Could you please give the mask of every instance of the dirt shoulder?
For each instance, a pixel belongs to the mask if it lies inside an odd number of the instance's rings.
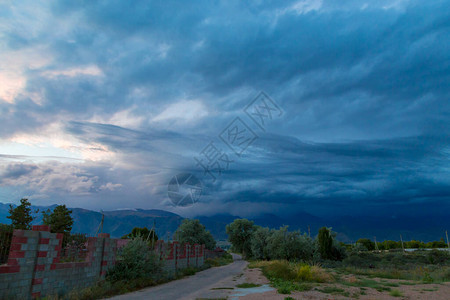
[[[313,289],[301,292],[292,290],[291,294],[279,294],[276,289],[259,293],[251,293],[237,298],[240,299],[251,300],[268,299],[284,299],[287,297],[294,299],[337,299],[382,299],[428,299],[445,300],[449,299],[450,291],[450,283],[436,284],[424,284],[411,281],[390,279],[370,278],[363,276],[358,276],[350,275],[342,279],[343,283],[338,282],[334,283],[313,283]],[[253,269],[245,269],[243,277],[247,283],[270,285],[269,281],[258,267]],[[360,282],[362,286],[349,286],[351,283]],[[372,287],[375,281],[378,283],[376,287]],[[363,286],[366,281],[368,286]]]

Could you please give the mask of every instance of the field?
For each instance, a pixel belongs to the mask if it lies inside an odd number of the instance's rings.
[[[423,299],[446,299],[450,293],[450,256],[447,251],[420,251],[411,253],[395,252],[367,252],[354,253],[340,262],[333,261],[309,262],[289,262],[284,260],[266,261],[251,261],[248,267],[252,269],[260,269],[269,280],[271,285],[276,288],[278,296],[285,295],[285,299],[298,299],[299,297],[311,299],[320,299],[330,297],[337,299],[345,298],[364,299],[392,299],[396,298]]]

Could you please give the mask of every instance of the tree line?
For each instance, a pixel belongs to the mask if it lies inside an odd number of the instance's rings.
[[[328,260],[334,260],[339,261],[344,259],[349,253],[362,251],[400,249],[405,248],[447,248],[447,244],[443,240],[425,243],[420,241],[392,241],[388,240],[376,243],[366,238],[360,239],[354,244],[347,244],[340,242],[336,239],[336,233],[330,228],[324,227],[320,228],[316,237],[312,238],[308,235],[297,230],[293,231],[289,231],[287,225],[278,229],[272,229],[255,225],[254,222],[246,219],[237,219],[226,226],[226,231],[229,237],[228,239],[232,246],[232,251],[240,253],[246,258],[265,260],[281,259],[298,261],[299,260],[307,261]]]
[[[254,222],[246,219],[237,219],[226,226],[226,231],[232,244],[232,251],[242,253],[245,258],[269,260],[277,259],[296,260],[303,260],[307,261],[319,258],[333,260],[342,260],[345,256],[345,248],[337,242],[335,233],[329,228],[324,227],[320,229],[317,237],[313,239],[305,233],[303,234],[299,231],[289,231],[287,225],[278,229],[272,229],[255,225]]]

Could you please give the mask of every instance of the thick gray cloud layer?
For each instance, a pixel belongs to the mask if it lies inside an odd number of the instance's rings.
[[[449,161],[450,95],[449,14],[446,1],[404,1],[364,2],[358,1],[244,1],[203,2],[147,1],[56,2],[47,5],[30,2],[2,4],[0,19],[0,46],[7,61],[0,66],[8,77],[23,83],[19,87],[0,90],[1,142],[20,141],[35,136],[45,141],[65,140],[52,145],[84,155],[77,159],[25,157],[19,153],[0,156],[1,201],[7,202],[28,194],[42,204],[65,201],[71,205],[93,208],[154,207],[169,209],[165,186],[172,176],[183,171],[195,172],[207,187],[199,205],[174,211],[187,215],[222,212],[251,214],[256,212],[306,210],[319,213],[361,213],[368,209],[384,212],[415,207],[422,213],[448,208],[450,193]],[[240,158],[228,153],[234,161],[215,183],[205,177],[192,159],[211,141],[226,149],[217,136],[229,122],[239,115],[260,136]],[[269,124],[264,134],[243,114],[243,109],[261,90],[266,91],[284,110],[283,116]]]

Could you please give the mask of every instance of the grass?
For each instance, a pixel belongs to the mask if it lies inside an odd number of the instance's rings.
[[[244,283],[236,285],[236,287],[241,288],[250,288],[257,287],[261,286],[261,284],[247,283]]]
[[[215,258],[214,259],[210,258],[206,259],[205,262],[206,263],[214,267],[223,266],[232,263],[233,261],[232,255],[228,253],[225,253],[223,256]]]
[[[196,274],[199,270],[196,268],[192,267],[188,267],[186,268],[185,268],[179,271],[177,275],[182,277],[186,276],[190,276]]]
[[[329,287],[323,287],[320,291],[327,293],[336,293],[347,297],[351,295],[345,290],[346,286],[360,287],[360,292],[351,296],[356,298],[367,293],[367,289],[373,289],[399,298],[403,294],[396,288],[405,285],[413,285],[427,283],[441,283],[450,281],[450,256],[447,252],[425,251],[424,252],[402,253],[380,252],[382,253],[363,252],[355,254],[351,254],[348,258],[341,262],[320,261],[321,265],[289,262],[284,260],[264,261],[250,261],[247,268],[260,268],[265,276],[271,281],[271,285],[281,294],[289,294],[293,291],[300,291],[309,290],[321,283],[337,283],[339,286]],[[400,280],[393,283],[390,279]]]
[[[388,293],[392,296],[395,297],[402,297],[403,295],[401,291],[397,290],[392,290]]]
[[[346,297],[349,297],[350,295],[350,293],[341,288],[339,288],[335,286],[328,286],[321,289],[317,289],[318,291],[329,294],[337,294],[342,295]]]
[[[421,289],[421,291],[434,292],[439,290],[436,286],[435,288],[431,288],[429,289],[425,288]]]

